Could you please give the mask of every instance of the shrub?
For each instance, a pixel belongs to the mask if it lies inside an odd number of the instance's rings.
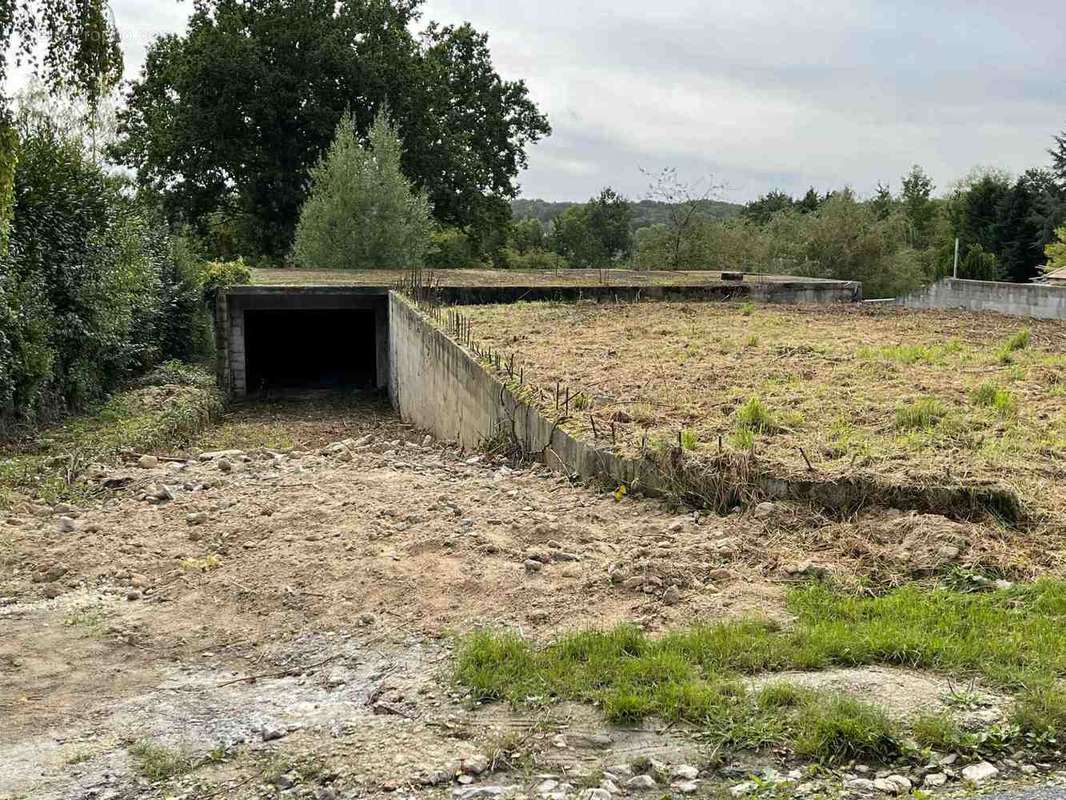
[[[358,140],[351,115],[345,115],[338,126],[335,139],[326,156],[313,170],[311,192],[301,211],[296,233],[293,256],[299,267],[343,269],[400,268],[421,266],[430,247],[432,228],[429,203],[425,193],[416,192],[401,170],[402,145],[396,130],[384,112],[376,118],[369,135],[369,147],[364,147]]]
[[[203,266],[200,273],[199,282],[205,298],[210,299],[214,297],[220,289],[230,286],[249,284],[251,280],[251,272],[242,259],[238,258],[236,261],[222,262],[217,261],[209,262]]]
[[[197,327],[193,322],[199,300],[191,260],[180,261],[165,227],[158,221],[153,210],[127,193],[121,181],[106,175],[61,126],[42,115],[28,115],[19,123],[20,151],[15,174],[15,202],[8,249],[0,255],[0,436],[94,403],[128,379],[168,357],[190,357],[196,349]]]

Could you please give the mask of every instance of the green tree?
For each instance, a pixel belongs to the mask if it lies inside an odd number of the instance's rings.
[[[1047,259],[1047,270],[1053,270],[1066,268],[1066,225],[1064,225],[1056,231],[1056,238],[1046,246],[1045,251]]]
[[[911,170],[902,180],[901,202],[908,225],[908,234],[911,246],[917,248],[926,247],[936,213],[936,208],[932,196],[934,185],[932,180],[919,165],[914,165]]]
[[[312,171],[310,194],[301,212],[296,232],[293,258],[300,267],[349,269],[420,267],[431,242],[432,226],[428,199],[424,193],[414,189],[402,171],[403,144],[385,112],[381,112],[371,127],[368,147],[357,138],[354,120],[346,114],[339,123],[334,141],[325,157]]]
[[[1061,134],[1053,136],[1054,142],[1054,146],[1049,152],[1052,158],[1052,170],[1061,189],[1066,190],[1066,129]]]
[[[6,85],[12,56],[19,62],[26,59],[43,79],[50,91],[78,94],[87,98],[90,110],[95,110],[97,102],[121,79],[123,62],[117,32],[111,21],[110,9],[104,0],[38,0],[34,2],[0,0],[0,93]],[[13,188],[17,157],[18,136],[7,97],[0,94],[0,251],[6,246],[14,200]]]
[[[632,235],[630,231],[632,208],[626,199],[607,186],[600,194],[583,205],[570,207],[555,220],[553,231],[553,240],[555,252],[567,259],[571,266],[582,268],[600,268],[607,267],[629,257],[632,247]]]
[[[515,177],[526,164],[525,147],[551,131],[521,81],[505,81],[495,72],[486,37],[467,25],[446,28],[430,23],[420,37],[413,34],[423,0],[197,0],[185,34],[158,38],[149,49],[142,73],[130,86],[121,125],[124,138],[114,155],[136,169],[140,182],[162,195],[170,218],[202,227],[210,212],[231,210],[252,221],[253,246],[262,254],[282,256],[289,248],[300,207],[306,196],[308,174],[332,140],[338,122],[349,109],[358,135],[365,136],[379,109],[388,106],[404,141],[403,168],[408,178],[428,193],[438,222],[468,231],[478,247],[502,247],[492,230],[510,218],[507,201],[516,194]]]
[[[794,209],[796,202],[788,193],[777,190],[773,190],[744,206],[742,214],[746,219],[757,224],[764,225],[770,221],[776,214]]]

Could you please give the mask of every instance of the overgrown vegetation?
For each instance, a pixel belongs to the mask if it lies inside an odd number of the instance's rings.
[[[801,757],[833,762],[857,758],[887,760],[903,752],[908,735],[930,748],[950,743],[980,749],[982,741],[962,735],[948,717],[924,715],[908,723],[888,718],[881,710],[853,698],[831,695],[778,682],[753,691],[739,677],[788,670],[821,670],[836,666],[896,665],[912,669],[926,669],[962,679],[978,678],[1015,696],[1009,727],[1000,733],[1004,745],[1040,747],[1066,734],[1066,695],[1056,684],[1066,673],[1066,583],[1046,579],[1033,585],[986,593],[967,593],[909,585],[880,597],[847,595],[817,583],[792,590],[788,607],[797,619],[789,628],[754,619],[699,626],[653,638],[631,627],[571,634],[540,650],[513,633],[478,632],[461,642],[456,677],[479,701],[504,700],[517,705],[573,700],[598,703],[612,722],[624,723],[650,716],[697,725],[720,745],[741,749],[784,743]]]
[[[78,499],[89,489],[81,480],[87,468],[124,450],[143,452],[163,447],[180,447],[192,441],[221,411],[222,402],[213,376],[199,368],[170,361],[138,381],[138,387],[121,392],[92,412],[69,418],[61,426],[43,429],[33,438],[0,450],[0,508],[6,508],[17,496],[33,496],[45,502]]]
[[[18,120],[19,155],[15,178],[15,205],[7,252],[0,253],[0,438],[98,402],[126,381],[168,358],[198,358],[210,347],[209,322],[202,303],[198,258],[180,239],[171,236],[148,205],[129,195],[123,179],[107,174],[55,120],[28,105]]]
[[[155,782],[161,782],[186,773],[193,769],[193,762],[188,756],[176,750],[148,740],[141,740],[130,746],[128,750],[135,772],[150,781]]]

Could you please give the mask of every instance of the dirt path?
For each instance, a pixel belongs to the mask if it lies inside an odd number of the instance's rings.
[[[537,467],[515,469],[447,448],[401,424],[386,407],[369,402],[339,408],[315,401],[237,411],[206,436],[198,451],[97,469],[98,500],[85,509],[25,507],[0,523],[0,798],[269,797],[339,797],[375,795],[406,787],[443,795],[460,772],[477,788],[509,781],[551,796],[598,785],[603,767],[649,755],[669,767],[708,759],[693,739],[676,731],[606,730],[592,710],[563,706],[537,717],[471,706],[449,680],[451,635],[483,625],[515,627],[540,640],[566,630],[631,620],[653,630],[698,619],[753,613],[783,618],[785,586],[811,565],[789,561],[800,553],[823,554],[842,575],[930,568],[930,561],[985,557],[965,528],[943,520],[883,515],[845,524],[804,517],[796,509],[766,508],[759,515],[710,518],[577,487]],[[175,772],[169,785],[152,780]]]

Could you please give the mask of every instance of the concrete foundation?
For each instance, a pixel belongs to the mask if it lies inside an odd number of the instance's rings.
[[[1066,287],[1045,285],[967,280],[948,278],[897,300],[897,304],[910,308],[923,309],[963,309],[973,311],[994,312],[1013,316],[1044,319],[1066,320]]]

